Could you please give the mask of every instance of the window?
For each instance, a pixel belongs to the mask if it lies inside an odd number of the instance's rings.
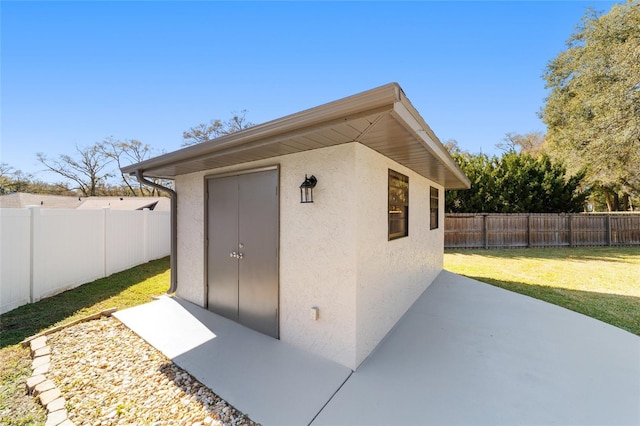
[[[430,230],[437,229],[439,226],[439,192],[438,188],[430,187]]]
[[[389,169],[388,180],[388,239],[391,240],[403,237],[408,236],[409,192],[409,188],[408,177],[399,173]]]

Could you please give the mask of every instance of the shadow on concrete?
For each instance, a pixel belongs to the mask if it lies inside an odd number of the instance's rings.
[[[463,425],[476,424],[567,425],[639,424],[640,372],[640,338],[613,326],[547,303],[471,279],[443,271],[355,372],[305,353],[184,301],[165,297],[148,304],[117,312],[115,316],[199,381],[249,417],[264,424],[363,425]]]
[[[359,367],[313,422],[313,426],[352,425],[579,425],[640,425],[640,338],[618,328],[545,302],[444,271],[422,295],[370,356]]]
[[[197,380],[209,388],[231,405],[252,419],[266,425],[308,425],[352,373],[350,369],[250,329],[193,304],[177,298],[163,297],[151,303],[116,312],[114,316]]]

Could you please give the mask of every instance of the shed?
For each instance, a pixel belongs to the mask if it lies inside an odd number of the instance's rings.
[[[175,215],[177,240],[175,246],[176,296],[285,342],[356,369],[442,270],[444,243],[444,189],[469,188],[470,182],[397,84],[393,83],[123,168],[123,172],[137,174],[139,178],[175,179]],[[313,182],[312,175],[317,181],[313,190],[313,202],[303,203],[301,184]]]

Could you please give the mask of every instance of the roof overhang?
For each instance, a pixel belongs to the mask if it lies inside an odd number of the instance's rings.
[[[132,173],[140,169],[145,177],[172,179],[179,175],[202,171],[347,143],[358,142],[388,157],[448,189],[462,189],[470,187],[470,182],[423,119],[411,104],[397,82],[383,86],[234,133],[122,168],[123,173]]]

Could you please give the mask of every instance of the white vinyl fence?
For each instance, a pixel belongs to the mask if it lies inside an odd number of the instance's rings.
[[[0,314],[24,305],[132,267],[170,254],[170,213],[150,211],[88,210],[44,209],[36,206],[25,209],[0,209]]]

